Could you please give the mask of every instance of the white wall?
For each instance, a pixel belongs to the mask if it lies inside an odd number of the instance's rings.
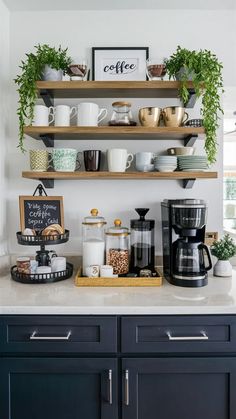
[[[9,82],[9,27],[10,23],[9,18],[9,12],[2,0],[0,0],[0,48],[1,54],[0,77],[0,256],[7,254],[7,239],[6,216],[6,151],[6,147],[8,136],[8,130],[7,123],[9,111],[9,100],[8,96]]]
[[[227,11],[143,10],[137,11],[119,11],[27,12],[12,12],[11,17],[10,61],[11,79],[19,72],[17,67],[26,52],[30,51],[35,44],[40,43],[68,46],[71,55],[90,55],[92,46],[150,46],[150,56],[167,57],[173,52],[178,44],[191,49],[207,48],[215,52],[224,65],[224,78],[226,87],[236,85],[235,60],[231,59],[234,52],[234,12]],[[158,254],[161,248],[160,213],[160,201],[165,198],[203,198],[209,202],[208,231],[221,231],[222,225],[222,133],[220,129],[219,136],[219,148],[218,161],[214,169],[219,171],[219,180],[198,180],[192,190],[183,190],[177,181],[69,181],[58,181],[51,193],[57,195],[64,195],[66,225],[71,231],[72,240],[62,250],[74,253],[80,252],[81,234],[81,221],[92,207],[97,207],[110,225],[115,217],[120,217],[125,225],[129,225],[129,219],[135,217],[134,207],[150,207],[149,216],[156,219],[157,225],[156,238]],[[29,168],[28,156],[22,156],[16,148],[17,142],[17,121],[15,116],[17,104],[17,95],[12,84],[11,123],[11,133],[8,162],[9,184],[8,196],[9,238],[11,252],[23,252],[15,240],[15,231],[19,228],[18,194],[31,194],[38,182],[21,179],[21,171]],[[56,144],[57,147],[64,146],[74,147],[81,151],[87,148],[99,148],[103,150],[113,146],[126,147],[131,152],[142,150],[164,151],[168,146],[177,145],[176,141],[163,142],[146,140],[144,137],[142,141],[111,140],[107,141],[70,141]],[[179,101],[175,100],[142,100],[134,104],[141,106],[154,103],[158,105],[175,104]],[[42,145],[31,139],[26,139],[27,149],[43,147]],[[112,100],[99,100],[96,102],[110,107]],[[190,111],[190,116],[198,116],[197,108]],[[200,153],[202,150],[203,142],[199,141],[197,146]],[[26,253],[29,249],[23,249]]]

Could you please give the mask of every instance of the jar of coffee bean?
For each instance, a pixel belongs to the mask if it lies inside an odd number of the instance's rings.
[[[129,262],[130,246],[130,242],[129,238],[130,234],[128,227],[123,227],[120,219],[116,219],[114,222],[114,226],[111,226],[106,232],[106,264],[112,266],[114,274],[122,275],[123,274],[127,274],[129,271]]]

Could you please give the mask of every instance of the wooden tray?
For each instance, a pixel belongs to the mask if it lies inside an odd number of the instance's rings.
[[[163,278],[161,272],[156,266],[155,268],[156,271],[159,276],[150,278],[148,277],[137,277],[133,278],[125,277],[112,278],[106,277],[85,277],[81,276],[82,272],[81,266],[76,273],[75,280],[75,286],[82,287],[153,287],[162,285]]]

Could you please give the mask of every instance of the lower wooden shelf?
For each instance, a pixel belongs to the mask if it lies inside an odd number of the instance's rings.
[[[218,177],[217,172],[209,171],[200,172],[202,171],[185,172],[181,171],[171,172],[134,172],[129,171],[120,173],[121,172],[110,172],[106,171],[92,172],[81,171],[71,172],[53,172],[55,171],[43,172],[26,171],[22,172],[22,178],[35,179],[40,180],[44,185],[46,187],[52,188],[54,185],[54,180],[87,180],[91,179],[98,180],[104,179],[109,180],[113,179],[122,180],[184,180],[184,188],[189,188],[193,186],[194,181],[197,179],[213,179]]]

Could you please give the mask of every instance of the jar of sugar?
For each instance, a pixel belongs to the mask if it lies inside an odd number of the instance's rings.
[[[105,255],[105,247],[104,230],[106,223],[104,217],[100,216],[97,209],[92,209],[90,212],[90,216],[85,217],[83,223],[83,240],[82,247],[83,269],[83,275],[85,275],[86,267],[93,265],[104,265]]]

